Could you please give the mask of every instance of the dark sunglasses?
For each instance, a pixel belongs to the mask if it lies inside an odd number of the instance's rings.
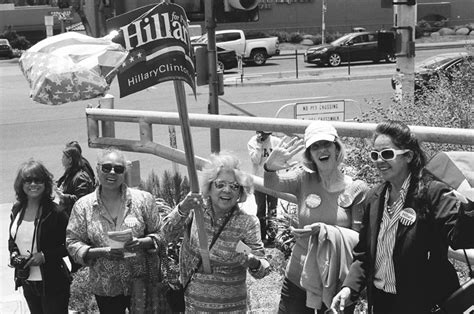
[[[233,191],[237,191],[240,190],[241,186],[241,185],[236,182],[229,182],[222,180],[216,180],[213,182],[216,189],[222,189],[227,186]]]
[[[397,157],[396,156],[404,154],[411,150],[406,149],[400,150],[390,149],[386,149],[379,152],[377,151],[371,151],[370,154],[370,159],[375,162],[376,161],[380,158],[385,161],[389,161],[393,160]]]
[[[113,169],[116,174],[123,174],[125,171],[125,166],[121,165],[113,165],[109,163],[105,163],[107,164],[101,164],[100,166],[101,171],[105,173],[110,173],[112,170]]]
[[[310,149],[313,150],[317,150],[323,148],[328,148],[332,145],[331,144],[335,143],[334,141],[330,141],[320,140],[322,141],[318,141],[312,144],[311,143]]]
[[[29,184],[33,184],[31,183],[38,184],[43,184],[45,183],[43,179],[32,177],[27,177],[25,178],[24,179],[24,183]]]

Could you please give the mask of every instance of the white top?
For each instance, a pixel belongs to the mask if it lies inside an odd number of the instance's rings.
[[[15,242],[18,248],[21,255],[30,255],[29,251],[32,250],[31,254],[32,253],[37,252],[36,239],[32,249],[32,244],[34,228],[34,221],[27,221],[23,220],[18,229],[16,233],[16,237]],[[39,266],[30,266],[30,277],[26,280],[33,281],[41,281],[42,278]],[[15,221],[11,228],[15,228],[17,222]]]

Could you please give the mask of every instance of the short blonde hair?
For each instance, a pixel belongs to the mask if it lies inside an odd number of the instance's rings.
[[[253,177],[250,175],[240,170],[240,162],[238,158],[229,152],[220,152],[220,153],[210,155],[210,162],[206,165],[201,174],[201,192],[205,198],[209,196],[211,185],[216,179],[221,171],[226,170],[232,171],[236,177],[236,181],[241,185],[240,197],[238,201],[241,203],[246,201],[248,195],[253,193]]]

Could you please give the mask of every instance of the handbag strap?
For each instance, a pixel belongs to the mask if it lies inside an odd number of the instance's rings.
[[[227,215],[223,223],[220,227],[216,234],[214,234],[209,247],[209,251],[210,251],[220,235],[224,228],[227,224],[232,216],[234,212],[236,207],[234,207],[230,213],[231,214]],[[200,258],[198,262],[195,267],[194,267],[190,273],[190,275],[185,285],[183,286],[183,290],[186,290],[187,287],[191,281],[194,274],[199,268],[200,267],[202,263],[202,259]]]
[[[474,279],[474,272],[469,261],[469,259],[467,255],[466,249],[463,249],[464,254],[466,261],[467,264],[469,269],[469,274],[470,278]]]

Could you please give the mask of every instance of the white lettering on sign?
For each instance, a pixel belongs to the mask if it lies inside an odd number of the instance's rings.
[[[345,121],[345,100],[338,100],[336,101],[324,101],[320,102],[300,103],[295,103],[295,119],[306,120],[317,120],[340,121]]]
[[[120,27],[123,31],[125,44],[125,49],[130,50],[136,48],[153,41],[168,38],[174,38],[183,41],[188,46],[190,45],[187,25],[187,21],[183,20],[180,16],[173,12],[171,16],[167,13],[155,14],[150,17],[145,17],[144,19],[133,22],[126,26]]]

